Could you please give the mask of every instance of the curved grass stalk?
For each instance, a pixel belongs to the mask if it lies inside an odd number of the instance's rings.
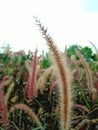
[[[32,109],[26,105],[21,103],[19,103],[14,105],[10,108],[10,112],[17,110],[15,109],[20,109],[24,111],[34,120],[37,125],[41,127],[42,126],[40,121]]]
[[[79,58],[80,58],[81,62],[83,65],[86,75],[87,81],[87,85],[89,93],[89,95],[91,95],[92,101],[96,100],[92,98],[96,96],[94,96],[95,92],[92,90],[95,90],[93,86],[93,80],[90,68],[87,62],[80,52],[77,50],[76,49],[76,53]]]
[[[90,41],[90,45],[91,43],[94,48],[96,52],[97,60],[98,58],[98,50],[94,44],[94,42],[93,44],[90,40],[89,43]]]
[[[66,63],[66,61],[64,61],[63,57],[59,52],[51,37],[47,34],[47,29],[44,28],[44,27],[36,17],[35,20],[36,18],[36,23],[41,31],[45,39],[50,50],[52,54],[52,58],[55,65],[55,68],[54,68],[57,73],[57,75],[59,82],[59,88],[58,86],[59,92],[59,103],[58,101],[60,108],[60,130],[67,130],[69,127],[70,115],[71,111],[70,113],[71,109],[71,101],[70,86],[70,80],[68,67]]]

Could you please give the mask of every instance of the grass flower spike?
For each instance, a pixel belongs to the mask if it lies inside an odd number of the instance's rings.
[[[51,37],[47,34],[47,29],[44,28],[44,27],[36,17],[35,20],[36,18],[36,23],[41,31],[43,35],[43,37],[44,37],[49,48],[52,54],[53,61],[55,65],[55,71],[57,71],[57,77],[59,81],[58,89],[60,93],[59,98],[60,114],[60,128],[61,130],[65,130],[69,128],[70,115],[71,111],[70,113],[71,107],[71,101],[70,86],[70,80],[68,67],[65,61],[64,62],[64,57],[59,52],[54,42]]]

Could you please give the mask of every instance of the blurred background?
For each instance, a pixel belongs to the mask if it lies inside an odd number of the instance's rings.
[[[9,44],[13,51],[26,50],[24,51],[28,52],[28,50],[34,51],[37,46],[38,49],[40,53],[42,50],[47,51],[47,47],[43,38],[34,21],[33,16],[37,16],[41,21],[43,25],[47,28],[49,33],[52,37],[57,45],[59,49],[59,50],[64,51],[65,45],[68,46],[73,44],[77,44],[83,46],[88,46],[93,48],[89,41],[93,42],[98,49],[98,0],[46,0],[0,0],[0,47],[4,46],[7,44]]]

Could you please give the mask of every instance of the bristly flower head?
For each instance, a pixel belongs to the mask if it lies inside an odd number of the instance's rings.
[[[71,100],[70,87],[70,83],[69,70],[67,66],[66,61],[64,61],[64,58],[58,50],[53,40],[49,35],[47,32],[47,28],[46,30],[43,25],[41,23],[37,18],[38,17],[34,17],[35,19],[35,21],[37,25],[41,31],[43,35],[43,37],[44,37],[49,48],[52,54],[52,58],[55,65],[55,71],[57,71],[57,77],[59,81],[58,89],[60,93],[59,97],[60,101],[59,99],[60,111],[60,129],[63,130],[68,129],[69,127],[70,114],[71,112],[70,113],[71,107]]]

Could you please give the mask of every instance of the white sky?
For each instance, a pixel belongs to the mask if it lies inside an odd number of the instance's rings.
[[[93,42],[97,47],[98,41],[98,8],[96,5],[96,10],[93,10],[96,4],[90,4],[91,0],[0,0],[0,46],[1,46],[5,43],[9,43],[12,49],[16,51],[20,50],[24,50],[26,51],[30,49],[30,50],[34,51],[36,47],[36,45],[39,51],[46,50],[47,47],[44,41],[40,32],[34,22],[34,19],[32,18],[32,14],[36,15],[48,29],[49,34],[52,36],[59,49],[63,51],[65,47],[65,45],[68,45],[77,43],[80,45],[87,45],[90,47],[92,47],[89,42],[86,41],[89,40]],[[93,2],[97,1],[96,0],[92,0]],[[84,2],[86,1],[87,3]]]

